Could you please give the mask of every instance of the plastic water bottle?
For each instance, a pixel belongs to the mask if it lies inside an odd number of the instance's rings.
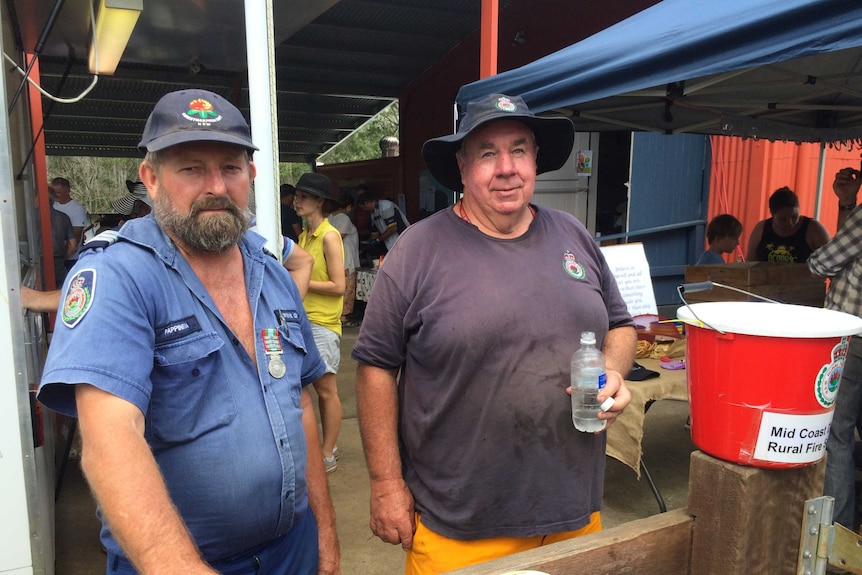
[[[597,399],[597,394],[604,386],[606,381],[605,362],[604,356],[600,350],[596,348],[596,340],[594,332],[582,332],[580,340],[580,349],[573,354],[571,361],[571,387],[572,417],[575,428],[583,432],[596,432],[601,431],[605,428],[607,421],[597,419],[597,414],[604,408],[609,410],[613,400],[606,401],[606,405],[600,405]]]

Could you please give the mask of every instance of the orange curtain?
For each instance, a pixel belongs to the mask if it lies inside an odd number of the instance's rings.
[[[820,149],[819,144],[801,144],[755,140],[724,136],[711,136],[712,156],[708,212],[708,220],[719,214],[730,213],[743,222],[743,233],[740,239],[740,246],[743,253],[751,230],[758,221],[770,217],[767,200],[774,191],[784,186],[790,187],[799,197],[801,214],[812,217],[815,211],[817,177]],[[819,219],[832,236],[836,231],[837,201],[831,186],[835,173],[843,167],[860,168],[860,151],[827,147]],[[726,261],[734,261],[735,255],[725,255]]]

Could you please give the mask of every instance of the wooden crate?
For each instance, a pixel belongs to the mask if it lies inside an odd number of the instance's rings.
[[[685,283],[711,281],[724,284],[785,303],[823,307],[826,290],[826,283],[824,279],[813,276],[805,263],[792,264],[755,262],[695,266],[687,266],[685,272]],[[699,292],[688,292],[683,295],[689,303],[716,301],[758,301],[754,298],[728,289],[716,287],[709,291]]]

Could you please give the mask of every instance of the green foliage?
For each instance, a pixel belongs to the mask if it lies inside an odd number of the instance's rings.
[[[308,164],[302,163],[279,163],[279,185],[286,183],[295,184],[302,174],[307,173],[312,171],[312,167]]]
[[[386,136],[399,137],[399,108],[397,100],[385,108],[373,118],[333,148],[323,154],[319,159],[323,164],[327,165],[380,158],[381,152],[379,145],[380,140]]]
[[[137,180],[140,159],[130,158],[108,158],[61,156],[48,156],[47,161],[49,181],[58,175],[66,178],[71,182],[72,197],[82,204],[90,214],[111,213],[110,201],[127,193],[126,180]],[[385,108],[373,118],[320,158],[325,165],[381,158],[379,143],[384,136],[399,136],[399,108],[397,100]],[[302,163],[280,163],[279,168],[279,183],[295,183],[303,173],[312,172],[312,166]]]
[[[118,198],[127,193],[126,180],[137,180],[140,160],[132,158],[110,158],[63,156],[49,156],[47,160],[48,174],[48,181],[58,176],[67,178],[71,182],[72,197],[84,206],[90,214],[111,213],[110,201]],[[311,165],[301,163],[280,163],[279,168],[279,183],[295,183],[303,173],[312,171]]]
[[[132,158],[109,158],[58,156],[48,156],[47,160],[48,178],[49,183],[54,177],[64,177],[71,182],[71,196],[85,207],[89,214],[111,213],[110,201],[122,196],[128,192],[125,181],[138,179],[138,167],[141,160]]]

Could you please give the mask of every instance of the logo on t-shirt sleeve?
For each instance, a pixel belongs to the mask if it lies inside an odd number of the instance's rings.
[[[74,328],[83,318],[89,310],[93,302],[95,296],[96,276],[96,270],[91,268],[79,270],[69,282],[61,314],[62,320],[65,325],[70,328]]]

